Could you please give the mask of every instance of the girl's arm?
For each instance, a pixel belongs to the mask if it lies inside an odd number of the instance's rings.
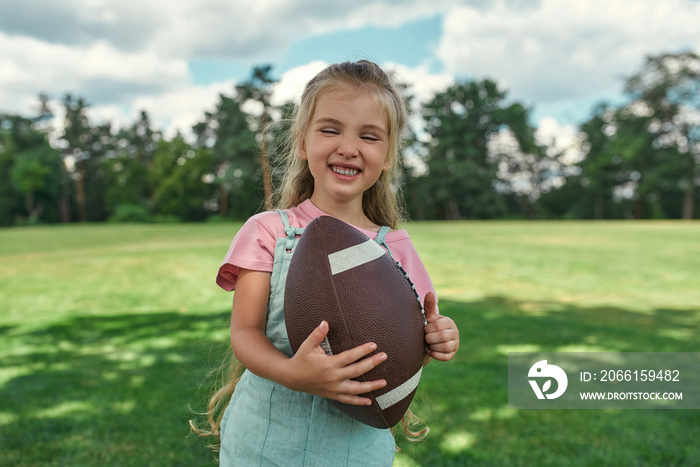
[[[234,354],[241,364],[254,374],[278,383],[292,390],[301,391],[355,405],[371,405],[371,399],[357,396],[384,387],[387,381],[381,380],[362,382],[352,380],[372,369],[386,359],[386,353],[378,353],[362,360],[358,361],[376,349],[376,343],[367,343],[336,355],[329,356],[321,349],[320,344],[328,333],[328,325],[324,320],[302,344],[295,355],[291,359],[279,351],[265,335],[265,330],[268,300],[270,289],[270,272],[240,269],[233,301],[231,327],[231,340]]]

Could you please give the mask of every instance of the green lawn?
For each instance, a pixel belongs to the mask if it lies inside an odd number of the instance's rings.
[[[433,362],[425,371],[413,409],[432,430],[424,443],[410,443],[399,437],[398,466],[488,465],[700,465],[700,410],[514,410],[507,407],[507,355],[509,351],[700,351],[700,222],[458,222],[454,223],[411,223],[408,229],[438,289],[441,312],[454,318],[460,328],[462,344],[458,356],[450,363]],[[91,225],[0,229],[0,465],[213,465],[213,457],[199,437],[190,434],[187,422],[204,403],[200,383],[227,343],[231,296],[215,286],[214,275],[239,224]]]

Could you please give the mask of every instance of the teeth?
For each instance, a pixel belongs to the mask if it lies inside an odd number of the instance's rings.
[[[353,176],[357,174],[359,170],[351,169],[346,169],[334,166],[332,169],[336,173],[348,176]]]

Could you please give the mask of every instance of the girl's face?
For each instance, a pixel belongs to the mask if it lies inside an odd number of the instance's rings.
[[[383,171],[389,169],[392,162],[388,156],[389,142],[387,114],[375,101],[367,87],[360,87],[344,84],[332,88],[319,96],[306,132],[301,142],[301,158],[307,160],[315,183],[311,199],[318,207],[327,212],[340,205],[362,207],[362,194],[376,182]]]

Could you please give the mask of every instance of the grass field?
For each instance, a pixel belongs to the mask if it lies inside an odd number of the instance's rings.
[[[461,331],[461,349],[451,363],[433,363],[426,369],[413,408],[432,429],[423,443],[410,443],[400,438],[397,466],[505,465],[700,465],[700,410],[514,410],[507,407],[507,355],[509,351],[700,351],[700,222],[457,222],[411,224],[408,229],[438,290],[441,312],[454,318]],[[191,434],[187,422],[203,404],[200,383],[227,343],[231,296],[215,286],[214,275],[239,224],[93,225],[2,229],[0,233],[0,466],[59,465],[183,466],[215,465],[203,439]]]

